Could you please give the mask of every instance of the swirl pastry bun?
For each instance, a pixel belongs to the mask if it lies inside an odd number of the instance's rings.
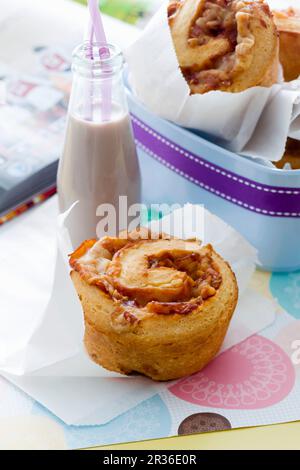
[[[296,10],[292,8],[282,11],[274,11],[274,17],[277,28],[279,32],[280,48],[279,56],[283,69],[284,77],[286,81],[290,81],[299,77],[300,73],[300,53],[299,55],[300,47],[300,10]]]
[[[202,94],[212,90],[218,90],[230,92],[240,92],[254,86],[270,86],[277,82],[278,68],[278,39],[277,30],[272,15],[268,6],[263,0],[248,1],[244,0],[182,0],[169,3],[168,14],[171,33],[180,68],[190,88],[192,94]]]
[[[237,302],[238,291],[235,277],[229,266],[213,249],[211,245],[201,247],[199,242],[195,240],[185,241],[151,233],[144,229],[126,234],[126,238],[114,238],[104,237],[98,241],[92,240],[85,242],[70,256],[71,276],[84,310],[85,326],[85,346],[92,360],[109,370],[124,374],[139,373],[160,381],[174,379],[194,373],[204,367],[218,352],[222,343]]]

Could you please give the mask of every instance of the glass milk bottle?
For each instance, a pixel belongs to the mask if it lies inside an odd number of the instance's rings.
[[[73,85],[70,99],[68,120],[64,151],[59,164],[58,177],[58,189],[60,212],[66,211],[74,202],[78,201],[66,223],[74,246],[86,239],[100,237],[107,233],[114,235],[117,230],[128,228],[118,224],[119,216],[119,196],[127,196],[127,207],[140,202],[140,174],[123,81],[123,55],[115,46],[109,45],[109,57],[99,59],[99,52],[105,46],[95,43],[91,46],[88,42],[76,48],[73,57]],[[110,218],[104,234],[99,227],[100,216],[103,216],[108,204],[110,209],[107,213]]]

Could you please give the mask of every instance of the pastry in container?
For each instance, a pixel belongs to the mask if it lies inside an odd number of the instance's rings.
[[[202,94],[212,90],[218,90],[230,92],[240,92],[254,86],[270,86],[276,82],[278,77],[278,33],[272,15],[268,6],[264,1],[258,0],[253,1],[235,0],[183,0],[170,2],[168,10],[169,23],[172,37],[180,68],[190,88],[192,94]]]
[[[159,381],[175,379],[197,372],[212,360],[219,350],[221,346],[237,303],[238,291],[235,276],[227,262],[216,253],[211,245],[201,246],[198,240],[180,240],[143,230],[129,233],[119,238],[105,237],[99,240],[87,240],[70,256],[71,276],[83,308],[85,323],[85,332],[84,341],[86,349],[91,359],[108,370],[124,374],[138,373]]]
[[[300,141],[291,138],[287,138],[286,146],[284,154],[282,158],[282,159],[277,162],[275,162],[275,166],[280,169],[284,169],[289,168],[293,170],[299,170],[300,168]]]
[[[300,73],[300,53],[299,55],[300,47],[300,9],[298,10],[291,8],[281,11],[274,11],[274,17],[277,28],[279,32],[280,46],[280,61],[282,65],[285,81],[290,81],[299,77]]]

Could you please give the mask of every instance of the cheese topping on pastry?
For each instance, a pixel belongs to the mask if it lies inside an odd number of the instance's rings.
[[[88,284],[96,286],[106,293],[114,302],[116,307],[111,320],[123,323],[135,324],[142,318],[156,314],[168,315],[173,314],[187,314],[200,308],[205,300],[215,295],[221,284],[222,280],[217,264],[213,259],[213,249],[210,244],[202,248],[197,240],[184,241],[161,236],[148,239],[137,239],[131,233],[128,239],[120,238],[104,237],[98,241],[94,240],[86,241],[71,255],[70,262],[71,267],[81,275]]]

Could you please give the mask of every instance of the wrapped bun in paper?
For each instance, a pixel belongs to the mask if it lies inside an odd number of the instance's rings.
[[[298,129],[298,123],[300,92],[300,82],[296,80],[290,83],[283,82],[281,68],[278,61],[278,40],[276,28],[268,4],[259,1],[253,2],[242,1],[224,2],[224,7],[220,8],[222,2],[215,0],[184,0],[180,2],[165,2],[134,44],[130,46],[126,52],[126,57],[129,67],[129,81],[133,94],[153,113],[184,127],[199,131],[220,145],[243,155],[273,161],[279,160],[284,152],[286,140],[291,131],[295,137]]]
[[[68,255],[73,250],[68,227],[73,226],[72,220],[77,217],[76,205],[59,218],[57,234],[57,254],[55,262],[55,200],[51,200],[25,220],[23,231],[17,236],[22,238],[22,243],[11,243],[13,229],[9,224],[3,236],[7,247],[5,255],[5,276],[2,276],[3,294],[0,300],[0,317],[2,324],[0,335],[0,373],[45,406],[66,423],[79,425],[103,424],[165,388],[168,384],[159,384],[141,376],[124,376],[107,370],[92,362],[83,347],[84,321],[80,302],[71,281]],[[178,237],[177,229],[183,230],[185,237],[194,236],[194,220],[202,221],[196,228],[197,236],[204,244],[211,243],[222,257],[228,261],[236,275],[240,293],[239,302],[233,317],[221,351],[227,350],[272,323],[274,319],[274,303],[249,288],[249,280],[255,268],[256,250],[236,231],[217,217],[197,206],[189,205],[166,216],[158,222],[151,222],[150,227],[153,231],[161,229]],[[28,229],[27,225],[38,226],[35,242],[24,236]],[[41,225],[41,213],[46,207],[47,215]],[[12,275],[17,276],[15,284],[11,285]],[[37,256],[36,246],[43,247]],[[16,258],[21,269],[16,271]],[[20,287],[16,296],[15,285]]]

